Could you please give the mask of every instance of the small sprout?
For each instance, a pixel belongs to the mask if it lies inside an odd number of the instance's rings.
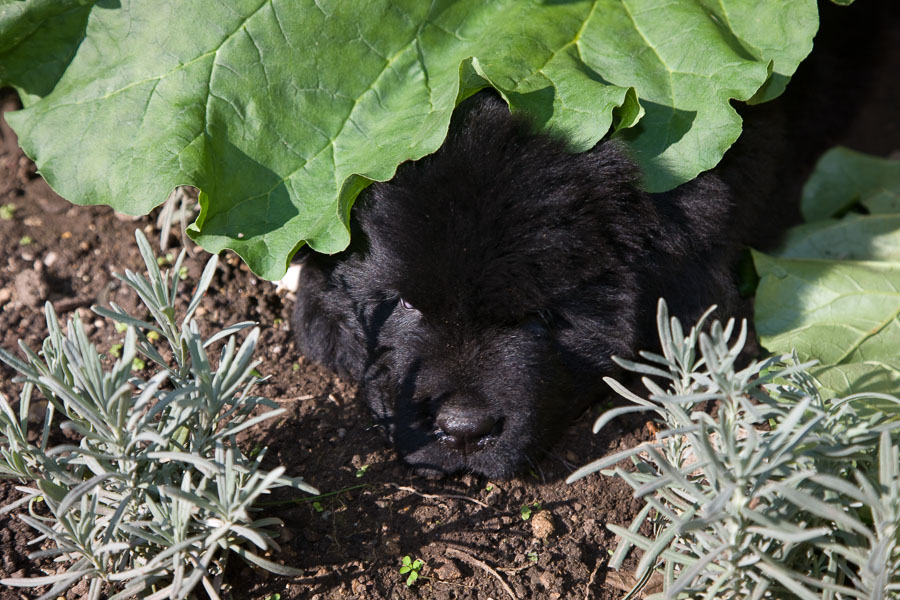
[[[279,326],[283,323],[283,319],[279,317],[280,318],[275,318],[273,321],[273,325],[275,326]]]
[[[251,374],[255,377],[257,378],[261,378],[264,376],[255,368],[251,370]]]
[[[160,335],[158,332],[154,331],[150,330],[152,331],[147,332],[146,336],[149,341],[154,342],[159,340],[160,339]]]
[[[265,600],[281,600],[281,595],[278,593],[274,593],[267,596],[266,596]]]
[[[532,514],[541,510],[541,503],[536,502],[529,505],[522,505],[520,512],[521,518],[524,520],[528,520],[531,518]]]
[[[250,459],[251,458],[256,458],[260,453],[263,450],[263,446],[260,444],[256,444],[251,450],[249,454]]]
[[[322,504],[318,501],[314,501],[312,504],[313,507],[316,512],[320,513],[324,511],[324,508]]]
[[[127,330],[128,326],[127,324],[120,322],[116,322],[114,326],[117,333],[123,333]]]
[[[485,486],[485,490],[489,492],[493,490],[494,488],[493,484],[490,484],[490,483]]]
[[[16,205],[11,203],[0,206],[0,219],[5,220],[10,220],[14,218],[14,214],[17,209]]]
[[[178,275],[181,280],[186,280],[188,277],[188,270],[186,266],[182,266],[178,271]]]
[[[142,359],[138,357],[135,357],[132,362],[132,371],[140,371],[146,369],[146,362]]]
[[[417,559],[414,561],[407,555],[402,558],[402,565],[399,571],[400,575],[408,574],[406,581],[407,588],[408,587],[412,586],[420,576],[421,569],[423,568],[424,564],[423,560]]]
[[[292,369],[294,372],[299,371],[301,367],[299,363],[293,363],[292,368]]]
[[[538,555],[537,552],[530,552],[526,554],[528,560],[533,563],[537,563],[538,559]]]
[[[109,355],[115,358],[120,358],[123,346],[120,342],[119,344],[115,344],[110,347],[109,351]]]
[[[20,246],[25,246],[29,245],[33,243],[33,239],[29,236],[27,235],[20,238],[19,243]]]
[[[356,477],[359,478],[363,477],[368,469],[369,469],[369,465],[362,465],[356,472]]]

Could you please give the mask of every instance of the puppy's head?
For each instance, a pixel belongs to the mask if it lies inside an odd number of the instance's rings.
[[[641,194],[634,188],[639,173],[614,145],[604,143],[587,153],[571,154],[557,140],[532,134],[525,123],[511,117],[503,101],[483,93],[461,105],[444,146],[432,156],[402,166],[390,182],[374,184],[354,208],[359,229],[355,248],[333,269],[331,293],[345,294],[352,305],[356,341],[365,347],[363,364],[348,369],[360,382],[360,391],[406,461],[424,472],[474,471],[493,477],[510,476],[530,452],[546,442],[585,407],[598,390],[601,377],[612,370],[611,355],[628,353],[633,344],[636,289],[633,272],[642,244]]]

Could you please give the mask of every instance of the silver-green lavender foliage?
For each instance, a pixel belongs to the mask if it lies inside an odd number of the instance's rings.
[[[20,343],[25,361],[0,350],[0,359],[18,371],[24,383],[17,410],[0,394],[0,476],[19,479],[24,497],[0,510],[28,509],[17,515],[39,533],[33,543],[49,549],[33,552],[31,558],[52,557],[67,567],[57,575],[34,578],[5,578],[0,583],[11,586],[51,586],[41,598],[55,598],[83,577],[90,580],[88,599],[97,599],[105,588],[111,600],[137,597],[186,599],[200,583],[212,598],[217,598],[223,568],[230,552],[278,574],[296,574],[295,570],[269,561],[260,554],[279,548],[274,539],[279,520],[261,515],[252,506],[259,496],[280,485],[317,493],[300,479],[285,476],[281,466],[267,472],[260,467],[265,451],[251,457],[242,453],[234,440],[237,433],[284,412],[272,401],[253,395],[256,362],[252,357],[260,331],[254,327],[239,345],[234,334],[254,324],[240,322],[203,340],[193,316],[214,275],[217,259],[211,257],[181,320],[175,318],[183,251],[169,273],[161,273],[147,239],[138,231],[136,236],[149,276],[127,272],[119,278],[138,293],[155,322],[140,321],[113,303],[112,310],[94,306],[94,311],[128,326],[120,358],[108,369],[77,318],[68,321],[65,334],[49,302],[45,309],[49,333],[39,354]],[[28,416],[36,389],[47,400],[42,433],[33,444],[28,438]],[[55,414],[60,427],[81,439],[78,443],[50,446]],[[161,368],[146,380],[133,371],[134,359],[141,354]],[[215,342],[224,342],[217,367],[213,370],[207,351]],[[166,342],[173,360],[168,361],[153,343],[152,338]]]
[[[609,567],[620,569],[629,550],[637,546],[643,553],[634,575],[641,584],[656,570],[662,574],[663,591],[652,598],[850,600],[900,598],[900,463],[898,457],[900,399],[871,393],[825,402],[806,370],[812,363],[798,364],[793,356],[772,357],[739,370],[735,366],[747,337],[746,322],[736,332],[733,320],[723,327],[718,321],[703,331],[704,318],[686,334],[661,300],[657,317],[663,355],[641,352],[642,363],[616,359],[622,368],[641,375],[650,396],[642,398],[611,378],[607,384],[633,404],[608,411],[595,422],[595,432],[619,415],[634,412],[652,412],[661,427],[654,440],[588,464],[571,475],[569,482],[599,470],[623,479],[646,504],[628,528],[608,525],[621,539]],[[617,464],[629,458],[635,468],[627,470]],[[648,522],[653,532],[649,537],[639,533]]]

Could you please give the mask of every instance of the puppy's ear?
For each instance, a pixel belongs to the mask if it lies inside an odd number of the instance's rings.
[[[306,357],[327,367],[342,376],[357,380],[362,374],[366,362],[363,334],[355,317],[355,306],[347,288],[347,283],[336,270],[336,261],[331,257],[310,253],[304,262],[301,271],[296,305],[292,317],[292,328],[299,348]]]

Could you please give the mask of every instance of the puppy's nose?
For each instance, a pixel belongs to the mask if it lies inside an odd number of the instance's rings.
[[[435,422],[441,432],[445,436],[445,441],[458,448],[464,448],[478,441],[491,433],[496,425],[497,421],[494,417],[451,405],[441,408]]]

